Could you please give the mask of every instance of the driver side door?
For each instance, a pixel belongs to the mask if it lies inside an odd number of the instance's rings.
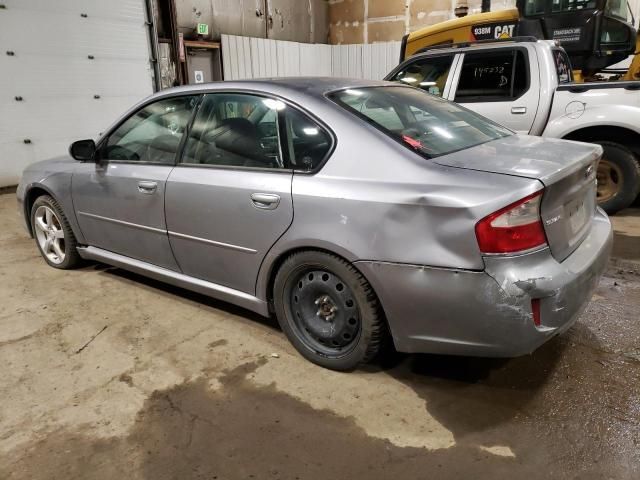
[[[199,99],[199,95],[187,95],[163,99],[144,106],[120,123],[98,146],[96,161],[80,164],[74,174],[72,182],[72,196],[79,225],[88,244],[102,249],[173,270],[178,270],[168,239],[164,211],[164,201],[166,181],[175,164],[175,158],[194,109]]]

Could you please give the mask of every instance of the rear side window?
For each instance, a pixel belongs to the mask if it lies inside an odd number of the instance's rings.
[[[512,134],[512,132],[465,108],[434,96],[415,88],[396,86],[387,87],[370,87],[337,91],[330,94],[329,98],[339,105],[403,144],[428,158],[434,157],[470,147]]]
[[[523,95],[529,88],[527,58],[522,50],[504,50],[485,52],[473,52],[465,54],[455,98],[456,102],[464,103],[475,102],[507,101],[516,99]]]
[[[305,114],[292,107],[288,106],[280,112],[280,122],[284,130],[283,151],[287,167],[301,171],[311,171],[316,169],[323,161],[331,149],[332,143],[331,137],[326,130]]]
[[[447,79],[450,71],[454,56],[452,55],[446,55],[444,56],[432,56],[418,60],[408,65],[393,76],[390,80],[405,83],[412,86],[420,88],[434,95],[442,96]]]
[[[568,55],[562,50],[553,50],[553,55],[557,73],[558,77],[558,81],[560,84],[569,83],[573,82],[572,67]]]

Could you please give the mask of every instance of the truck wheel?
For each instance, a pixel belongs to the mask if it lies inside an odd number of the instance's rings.
[[[596,141],[595,143],[600,144],[604,150],[603,156],[598,165],[597,176],[597,199],[599,206],[605,210],[607,214],[612,215],[632,204],[640,191],[640,165],[634,154],[626,147],[617,143],[605,141]]]
[[[370,361],[378,352],[385,333],[385,327],[382,312],[376,295],[366,279],[352,265],[338,257],[319,251],[303,251],[291,255],[283,262],[276,275],[274,286],[274,307],[279,324],[294,347],[306,358],[312,362],[327,368],[340,371],[352,370],[360,364]]]

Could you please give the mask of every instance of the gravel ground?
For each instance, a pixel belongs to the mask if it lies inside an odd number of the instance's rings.
[[[640,262],[640,210],[631,210],[614,219],[617,234],[614,259],[585,314],[573,328],[529,356],[508,360],[389,354],[373,365],[347,375],[323,370],[300,358],[273,322],[226,304],[113,268],[92,264],[80,270],[63,272],[47,267],[20,225],[13,194],[0,195],[0,362],[0,479],[216,479],[492,478],[640,478]]]

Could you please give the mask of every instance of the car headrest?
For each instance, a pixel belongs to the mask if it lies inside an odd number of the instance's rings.
[[[205,135],[206,143],[213,143],[217,148],[252,159],[260,161],[267,161],[262,147],[260,143],[259,134],[255,125],[247,119],[243,118],[229,118],[222,121],[217,128]]]

